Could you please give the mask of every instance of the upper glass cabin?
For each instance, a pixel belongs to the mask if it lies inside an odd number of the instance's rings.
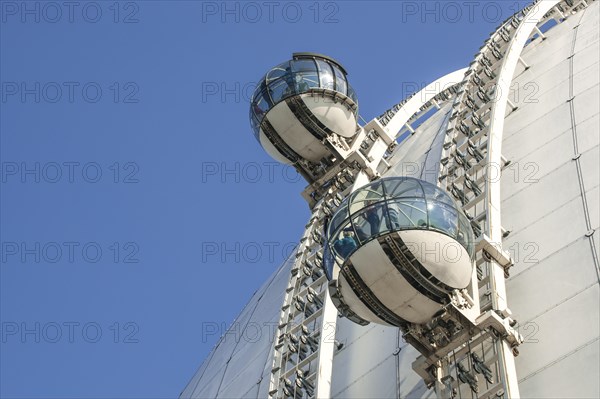
[[[252,97],[250,112],[250,120],[254,135],[258,139],[262,119],[275,105],[289,97],[308,92],[312,89],[323,89],[336,92],[348,97],[358,106],[358,102],[355,92],[348,82],[346,70],[336,61],[330,57],[314,53],[293,53],[293,59],[280,64],[270,70],[260,81]],[[358,112],[356,107],[355,115]]]

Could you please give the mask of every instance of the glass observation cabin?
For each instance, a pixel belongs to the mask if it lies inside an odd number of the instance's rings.
[[[358,116],[358,101],[354,91],[347,81],[347,72],[338,62],[331,58],[320,54],[312,53],[293,53],[293,59],[280,64],[270,70],[260,81],[252,97],[250,112],[250,121],[255,137],[260,141],[259,136],[260,126],[265,115],[279,103],[287,98],[319,89],[332,92],[339,93],[351,99],[354,103],[353,112]]]
[[[444,191],[431,183],[408,177],[388,177],[373,182],[357,190],[342,202],[326,227],[327,244],[324,253],[324,265],[327,276],[331,281],[335,263],[341,268],[352,254],[373,239],[396,231],[413,230],[433,231],[450,237],[458,242],[467,252],[472,261],[474,254],[474,237],[469,221],[457,203]]]

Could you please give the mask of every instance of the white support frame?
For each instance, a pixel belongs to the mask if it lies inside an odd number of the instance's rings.
[[[326,292],[321,329],[319,357],[317,370],[318,374],[315,398],[322,399],[331,398],[331,382],[333,370],[333,360],[335,348],[335,340],[337,325],[338,310],[333,303],[330,296]],[[356,190],[369,182],[369,176],[364,172],[359,172],[348,194],[349,195]]]
[[[558,4],[559,0],[546,0],[538,2],[525,16],[524,20],[519,26],[504,57],[499,73],[497,83],[497,96],[495,105],[491,111],[488,146],[488,160],[491,165],[503,166],[502,155],[502,144],[504,124],[510,88],[521,53],[532,33],[539,30],[537,26],[547,12]],[[497,178],[491,179],[489,174],[486,180],[487,196],[487,229],[491,242],[502,243],[501,207],[501,181]],[[514,358],[512,350],[507,342],[503,341],[500,348],[499,358],[506,377],[505,385],[507,390],[506,395],[510,398],[520,398],[518,380]],[[490,282],[492,289],[492,303],[495,310],[502,312],[507,311],[506,287],[503,266],[492,260],[492,266],[490,270]],[[492,168],[488,168],[490,174]]]
[[[460,85],[463,81],[465,72],[469,69],[464,68],[446,75],[429,84],[420,91],[412,96],[392,118],[383,129],[390,135],[397,138],[398,133],[408,122],[413,116],[419,112],[421,107],[443,91],[453,86]],[[434,104],[439,107],[436,101]]]

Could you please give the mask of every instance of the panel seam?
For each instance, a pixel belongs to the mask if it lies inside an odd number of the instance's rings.
[[[578,25],[574,27],[571,52],[569,59],[569,98],[568,102],[570,111],[574,153],[573,159],[575,162],[580,189],[585,222],[587,230],[586,235],[589,241],[598,282],[600,283],[600,266],[594,240],[594,231],[591,224],[590,216],[581,163],[581,154],[579,154],[579,148],[577,134],[577,127],[574,104],[574,59],[577,36],[580,24],[584,17],[586,9],[583,12]]]

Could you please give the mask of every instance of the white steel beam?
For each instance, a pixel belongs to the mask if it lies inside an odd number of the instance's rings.
[[[464,75],[468,69],[464,68],[444,76],[429,84],[419,92],[413,95],[391,119],[384,128],[387,133],[395,137],[405,124],[409,121],[411,117],[419,111],[422,105],[433,99],[437,95],[443,91],[451,87],[463,83]]]
[[[527,14],[515,33],[498,72],[497,86],[498,97],[494,106],[491,111],[488,145],[488,159],[491,165],[502,165],[502,147],[503,131],[510,88],[518,62],[524,47],[533,31],[539,31],[537,26],[547,12],[560,2],[556,0],[545,0],[537,3]],[[488,216],[486,222],[488,226],[487,230],[491,241],[501,243],[502,239],[501,210],[500,211],[501,197],[500,179],[488,179],[486,180],[487,190],[487,202]],[[500,365],[504,370],[506,378],[506,396],[510,398],[520,398],[514,357],[511,349],[507,342],[503,341],[500,347]],[[492,307],[501,312],[507,309],[506,288],[504,274],[504,268],[496,262],[491,261],[490,280],[492,291]]]

